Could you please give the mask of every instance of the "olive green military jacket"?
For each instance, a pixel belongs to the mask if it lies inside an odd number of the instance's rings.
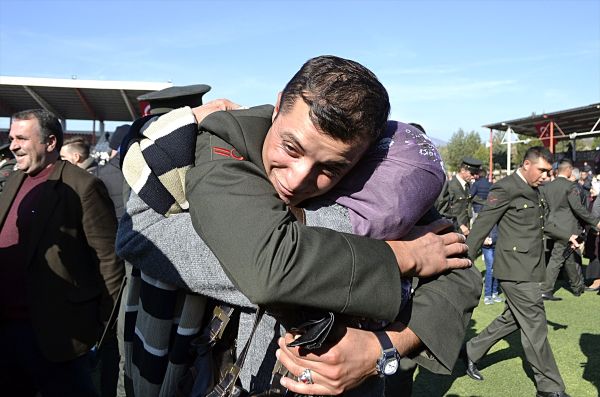
[[[545,277],[544,236],[548,235],[559,240],[568,240],[571,234],[554,223],[545,219],[545,204],[538,191],[530,186],[515,172],[494,184],[490,190],[486,204],[478,216],[467,239],[467,244],[469,248],[469,256],[474,260],[485,239],[495,224],[498,224],[498,239],[495,247],[494,270],[494,277],[502,280],[543,282]]]
[[[600,218],[593,216],[584,206],[581,202],[581,197],[576,182],[571,181],[563,177],[558,177],[553,181],[546,184],[540,190],[547,204],[549,212],[548,219],[556,224],[560,225],[571,234],[580,234],[582,230],[581,222],[594,227],[600,222]]]
[[[436,207],[441,214],[449,218],[455,218],[458,225],[470,226],[470,219],[471,197],[468,182],[464,190],[457,177],[447,181],[437,201]]]
[[[201,123],[196,149],[196,164],[186,175],[186,194],[189,201],[191,218],[195,229],[219,260],[226,273],[239,290],[255,304],[293,308],[301,306],[376,319],[392,321],[398,317],[401,300],[400,272],[393,252],[385,242],[300,224],[277,195],[265,173],[262,161],[262,149],[264,138],[271,125],[272,106],[263,106],[247,110],[213,113]],[[458,355],[473,308],[477,305],[481,290],[481,275],[475,268],[452,272],[422,281],[410,304],[403,310],[402,319],[418,336],[429,351],[415,360],[434,372],[450,373]]]

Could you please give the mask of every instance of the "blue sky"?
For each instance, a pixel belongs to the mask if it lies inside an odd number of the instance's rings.
[[[433,137],[448,140],[459,128],[481,132],[484,138],[490,133],[480,126],[485,124],[600,102],[600,1],[309,1],[100,1],[22,1],[0,0],[0,75],[90,79],[172,82],[176,85],[204,83],[213,87],[205,99],[226,97],[247,106],[274,102],[278,92],[306,59],[323,54],[333,54],[358,61],[373,70],[389,91],[392,107],[391,118],[407,122],[420,122]]]

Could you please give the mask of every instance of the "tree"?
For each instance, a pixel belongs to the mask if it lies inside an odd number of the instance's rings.
[[[473,131],[466,133],[461,129],[453,134],[448,144],[440,149],[441,154],[447,169],[453,171],[457,171],[463,157],[468,156],[480,160],[485,164],[488,162],[489,156],[489,149],[482,143],[481,138],[477,132]]]

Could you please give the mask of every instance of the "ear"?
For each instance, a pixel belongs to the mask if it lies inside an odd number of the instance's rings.
[[[277,98],[277,99],[272,116],[272,121],[274,121],[276,117],[279,112],[280,108],[280,104],[281,100],[282,92],[279,92]]]
[[[56,148],[57,143],[57,139],[55,135],[49,135],[47,139],[47,152],[53,152]]]

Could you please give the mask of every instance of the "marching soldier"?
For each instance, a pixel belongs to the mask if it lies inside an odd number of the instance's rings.
[[[494,184],[491,189],[485,206],[479,214],[467,239],[470,257],[474,259],[493,226],[498,224],[498,235],[494,265],[494,276],[499,279],[500,285],[506,296],[506,304],[503,312],[484,331],[466,343],[467,375],[481,382],[483,378],[476,365],[496,342],[517,330],[521,331],[521,341],[526,358],[533,370],[537,391],[537,397],[567,397],[564,384],[553,356],[547,337],[547,323],[540,285],[545,277],[544,243],[543,238],[545,233],[560,240],[569,241],[576,247],[576,235],[572,235],[550,222],[545,222],[544,207],[537,188],[543,183],[551,169],[552,154],[544,147],[532,147],[526,151],[522,165],[516,172]]]

